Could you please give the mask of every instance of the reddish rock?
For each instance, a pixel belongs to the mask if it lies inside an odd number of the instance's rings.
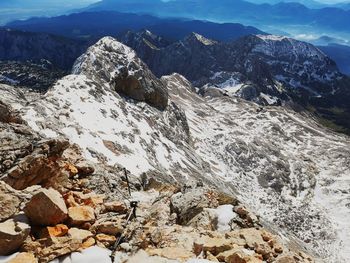
[[[65,225],[64,224],[60,224],[52,227],[46,227],[42,229],[41,230],[39,234],[40,238],[53,237],[60,237],[65,236],[68,232],[69,228]]]
[[[38,193],[34,195],[31,199],[26,205],[24,210],[31,222],[35,225],[54,226],[63,222],[67,217],[67,208],[63,198],[62,197],[59,192],[53,189],[43,189]]]

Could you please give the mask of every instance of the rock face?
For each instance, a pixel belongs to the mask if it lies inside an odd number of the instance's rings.
[[[16,252],[26,239],[30,232],[30,227],[25,216],[23,214],[15,217],[4,222],[0,223],[0,255],[7,255]]]
[[[310,244],[326,258],[326,254],[333,254],[333,261],[346,262],[343,258],[347,258],[346,254],[340,255],[334,247],[334,235],[346,242],[350,240],[342,234],[343,229],[348,227],[342,220],[342,213],[348,213],[338,201],[347,202],[340,189],[347,189],[346,183],[338,181],[337,177],[345,180],[350,172],[347,163],[349,163],[349,146],[344,147],[339,141],[349,145],[349,137],[333,134],[333,139],[323,137],[327,132],[316,123],[292,111],[275,107],[268,107],[260,110],[258,106],[239,99],[233,99],[228,97],[204,98],[193,94],[191,85],[186,84],[178,74],[162,78],[168,82],[170,98],[185,110],[189,124],[191,136],[204,159],[213,164],[213,170],[224,176],[235,188],[252,209],[259,211],[261,218],[271,218],[272,213],[274,220],[279,225],[285,227]],[[236,221],[240,225],[249,225],[255,219],[249,216]],[[327,241],[321,246],[313,242],[315,236]],[[309,135],[313,138],[308,144],[305,140]],[[316,228],[309,227],[311,223],[319,226]],[[298,149],[298,154],[292,153],[292,149]],[[332,221],[337,223],[330,228]],[[327,157],[318,155],[323,152]],[[306,181],[308,186],[302,186]],[[329,233],[326,239],[324,233]],[[328,196],[330,190],[333,194]],[[321,140],[323,145],[318,145]],[[329,178],[333,178],[330,183]],[[216,181],[217,177],[212,180]]]
[[[31,222],[35,225],[42,225],[46,226],[49,225],[53,226],[63,222],[67,217],[67,212],[68,214],[67,208],[63,199],[61,195],[56,191],[52,189],[48,190],[44,189],[32,197],[30,201],[26,204],[25,208],[25,212]]]
[[[155,107],[164,110],[168,103],[168,96],[167,91],[163,83],[153,75],[153,74],[143,62],[138,58],[133,50],[110,37],[105,37],[99,41],[93,46],[89,48],[87,52],[78,59],[73,67],[73,73],[85,75],[94,80],[99,82],[103,81],[113,87],[118,92],[138,101],[144,101]]]

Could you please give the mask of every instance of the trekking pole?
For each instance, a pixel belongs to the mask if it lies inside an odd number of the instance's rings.
[[[128,224],[132,217],[133,215],[133,218],[136,218],[136,210],[138,202],[136,201],[131,201],[130,203],[130,207],[132,208],[130,212],[129,213],[127,220],[125,224],[125,228],[123,232],[118,239],[114,245],[110,257],[112,261],[112,263],[114,262],[117,249],[121,242],[124,237],[125,233],[124,233]]]
[[[129,195],[130,197],[131,195],[131,190],[128,176],[128,172],[127,172],[126,168],[124,168],[124,172],[127,184]]]

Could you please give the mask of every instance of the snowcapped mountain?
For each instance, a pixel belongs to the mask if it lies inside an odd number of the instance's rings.
[[[326,262],[347,262],[350,258],[349,250],[350,240],[347,234],[350,230],[346,220],[350,215],[349,205],[350,145],[349,137],[335,133],[318,124],[310,115],[279,107],[266,107],[262,109],[256,104],[237,97],[223,96],[201,97],[186,78],[178,74],[173,74],[157,79],[132,49],[109,37],[100,40],[76,61],[72,74],[61,79],[43,96],[15,98],[10,93],[6,93],[13,105],[24,117],[30,127],[43,136],[51,138],[62,136],[79,145],[88,159],[96,163],[125,166],[134,175],[145,173],[155,174],[164,181],[183,182],[195,178],[229,192],[233,192],[260,215],[266,225],[277,230],[284,239],[293,244],[299,243]],[[260,69],[258,79],[265,83],[275,83],[274,71],[263,71],[270,64],[252,60],[258,54],[261,59],[285,56],[286,61],[293,59],[296,66],[313,59],[320,62],[320,74],[336,69],[321,52],[301,43],[291,57],[284,54],[285,45],[290,45],[290,40],[253,37],[229,44],[218,43],[194,34],[185,40],[160,49],[161,54],[166,49],[171,53],[157,64],[162,65],[172,57],[177,64],[173,64],[193,81],[200,82],[195,70],[199,70],[206,80],[224,78],[228,85],[234,85],[237,78],[246,86],[250,75]],[[288,73],[289,67],[280,67],[286,63],[282,61],[280,65],[271,64],[273,68],[284,74]],[[171,68],[154,68],[152,63],[146,62],[158,75],[169,72]],[[261,51],[262,45],[270,47],[272,41],[281,42],[278,48],[272,47],[266,52]],[[222,72],[212,72],[206,63],[215,63]],[[242,46],[240,58],[233,47]],[[322,82],[311,70],[309,77]],[[232,65],[236,66],[228,71],[228,79],[223,71]],[[238,66],[238,61],[245,61],[243,69]],[[223,45],[231,48],[223,51]],[[187,58],[192,53],[192,59]]]
[[[194,33],[183,40],[164,47],[155,45],[149,46],[150,50],[156,46],[159,51],[152,57],[148,57],[144,60],[156,74],[160,76],[174,72],[179,72],[196,84],[207,84],[216,79],[220,72],[240,73],[244,79],[260,84],[267,85],[276,85],[277,81],[294,88],[305,88],[316,94],[321,82],[331,85],[338,79],[342,77],[337,68],[335,63],[322,52],[310,44],[285,37],[267,35],[247,36],[230,43],[222,43],[208,39],[196,33]],[[138,41],[139,37],[132,41],[129,39],[124,42],[137,50],[140,46]],[[145,54],[144,50],[140,55]],[[332,89],[330,86],[328,91]]]
[[[340,116],[333,115],[330,109],[325,117],[345,127],[350,127],[350,123],[346,120],[350,107],[348,102],[349,94],[349,78],[340,73],[335,63],[321,51],[311,44],[284,37],[269,35],[246,36],[229,43],[219,42],[207,39],[203,36],[194,33],[181,41],[175,42],[165,47],[160,47],[138,44],[140,37],[135,37],[133,41],[120,38],[128,45],[135,49],[157,76],[167,75],[176,72],[182,74],[196,86],[202,87],[202,94],[238,96],[265,105],[279,105],[285,102],[295,102],[306,107],[316,108],[316,112],[325,112],[320,107],[324,109],[338,107],[342,108],[346,113]]]

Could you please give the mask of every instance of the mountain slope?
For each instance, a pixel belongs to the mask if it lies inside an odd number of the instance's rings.
[[[187,182],[192,177],[226,190],[234,192],[260,214],[264,222],[272,227],[276,224],[284,230],[280,234],[293,243],[293,235],[304,241],[304,246],[314,251],[327,262],[347,262],[349,258],[349,226],[344,218],[349,217],[348,198],[350,142],[349,137],[334,133],[321,126],[308,115],[304,115],[282,107],[266,107],[261,111],[258,105],[238,98],[224,97],[200,97],[187,79],[177,74],[163,77],[161,86],[166,85],[169,96],[167,108],[160,110],[144,102],[137,101],[118,93],[110,77],[110,66],[117,70],[126,67],[129,75],[138,74],[140,80],[149,78],[148,72],[132,50],[110,38],[104,38],[91,48],[77,63],[76,71],[77,75],[70,75],[63,78],[45,95],[28,101],[25,106],[17,106],[30,126],[43,136],[52,137],[63,136],[82,147],[85,157],[94,162],[125,166],[134,176],[147,172],[169,181]],[[140,72],[132,69],[129,64],[136,64]],[[104,56],[106,50],[111,54],[112,60]],[[90,63],[92,58],[92,52],[96,52],[94,63]],[[209,45],[213,43],[200,39]]]
[[[350,46],[337,44],[330,44],[326,45],[317,47],[337,62],[337,64],[342,72],[345,74],[350,75]]]

